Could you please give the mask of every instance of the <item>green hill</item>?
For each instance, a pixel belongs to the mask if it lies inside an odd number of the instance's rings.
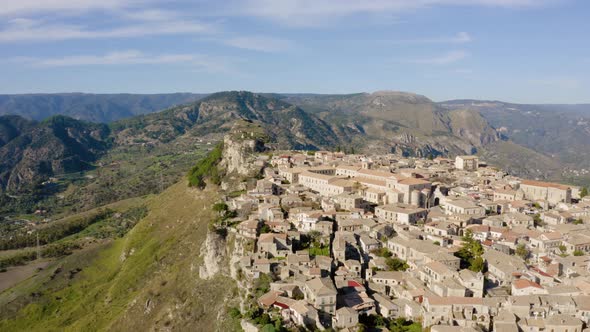
[[[230,302],[235,286],[231,279],[221,276],[208,280],[200,280],[197,267],[201,264],[200,249],[207,233],[207,225],[214,217],[211,206],[217,200],[217,187],[209,186],[203,191],[189,188],[183,180],[159,195],[147,199],[148,215],[123,237],[113,240],[100,241],[64,259],[55,262],[40,273],[15,287],[0,294],[0,331],[140,331],[152,329],[173,329],[209,331],[232,323],[227,315],[219,315]]]

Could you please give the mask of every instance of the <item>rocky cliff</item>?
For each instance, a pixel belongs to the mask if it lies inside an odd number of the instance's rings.
[[[36,125],[30,126],[17,132],[13,137],[0,147],[0,190],[5,189],[13,191],[17,191],[24,187],[30,186],[51,176],[68,172],[80,171],[86,169],[96,160],[99,155],[108,149],[109,143],[107,139],[109,134],[109,128],[104,125],[87,123],[61,116],[56,116]]]
[[[230,133],[224,136],[223,150],[221,167],[225,168],[226,173],[249,177],[257,175],[261,168],[255,165],[256,158],[255,154],[266,150],[265,143],[268,142],[269,138],[261,124],[245,120],[239,120],[234,125]]]

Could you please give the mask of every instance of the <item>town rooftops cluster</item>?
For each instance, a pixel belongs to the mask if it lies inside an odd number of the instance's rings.
[[[404,318],[420,323],[434,331],[553,331],[580,332],[590,321],[590,200],[580,197],[578,188],[560,184],[520,179],[482,164],[476,156],[458,156],[455,161],[444,158],[426,159],[404,158],[394,155],[356,155],[319,151],[314,154],[286,151],[270,158],[262,179],[240,196],[226,199],[227,205],[238,213],[237,224],[232,230],[245,244],[239,266],[246,279],[253,285],[258,278],[272,278],[269,291],[257,299],[258,305],[271,314],[278,311],[285,323],[315,329],[356,329],[360,315],[375,314],[388,318]]]

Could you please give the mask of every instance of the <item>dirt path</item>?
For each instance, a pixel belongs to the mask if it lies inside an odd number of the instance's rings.
[[[22,281],[27,279],[35,274],[38,268],[44,268],[52,262],[49,261],[43,261],[39,262],[34,262],[27,265],[22,266],[10,267],[6,272],[0,273],[0,292],[13,286]]]

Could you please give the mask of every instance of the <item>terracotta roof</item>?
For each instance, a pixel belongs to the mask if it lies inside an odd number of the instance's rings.
[[[361,184],[370,184],[379,186],[384,187],[386,187],[386,181],[384,180],[380,180],[363,177],[358,177],[354,179]]]
[[[347,284],[349,288],[350,287],[361,287],[363,286],[356,281],[352,280],[348,280]]]
[[[513,281],[513,287],[515,287],[517,289],[521,289],[533,287],[535,288],[544,289],[540,285],[527,279],[518,279]]]
[[[536,272],[542,276],[547,277],[553,277],[553,276],[543,271],[536,267],[531,267],[531,271],[532,270]]]
[[[417,185],[426,184],[430,184],[430,182],[428,181],[416,178],[408,178],[398,181],[398,183],[408,185]]]
[[[489,232],[490,230],[490,226],[485,225],[473,224],[472,225],[468,225],[466,228],[470,230],[475,233],[476,232]]]
[[[544,236],[548,239],[551,240],[557,240],[562,238],[562,236],[560,232],[549,232],[545,233],[540,234]]]
[[[279,239],[286,240],[287,239],[287,235],[283,233],[264,233],[259,236],[258,242],[261,243],[272,243],[276,237],[277,238]]]
[[[431,305],[451,305],[455,304],[462,305],[479,305],[483,304],[483,298],[467,297],[460,297],[452,296],[446,297],[432,296],[428,296],[427,299]]]
[[[533,186],[540,187],[549,187],[558,189],[565,190],[569,189],[570,187],[565,185],[554,183],[546,182],[531,180],[522,180],[521,183],[523,185]]]
[[[328,181],[330,185],[332,185],[344,187],[352,187],[354,186],[354,182],[350,180],[341,178],[334,178]]]
[[[362,174],[373,176],[376,176],[385,178],[389,178],[394,177],[394,174],[390,172],[381,171],[377,170],[363,169],[361,169],[357,171],[359,172],[357,173]]]
[[[332,280],[328,278],[315,278],[306,282],[306,284],[311,290],[313,292],[318,296],[329,295],[335,295],[338,293],[334,287]]]
[[[433,271],[438,274],[444,274],[451,273],[454,271],[453,270],[449,268],[449,267],[442,263],[437,261],[432,261],[425,265]]]
[[[495,193],[505,194],[514,195],[516,194],[516,192],[515,190],[507,189],[497,189],[496,188]]]
[[[277,299],[277,297],[283,294],[283,292],[281,291],[269,291],[269,292],[261,296],[258,300],[259,303],[264,306],[270,306],[274,304]]]

